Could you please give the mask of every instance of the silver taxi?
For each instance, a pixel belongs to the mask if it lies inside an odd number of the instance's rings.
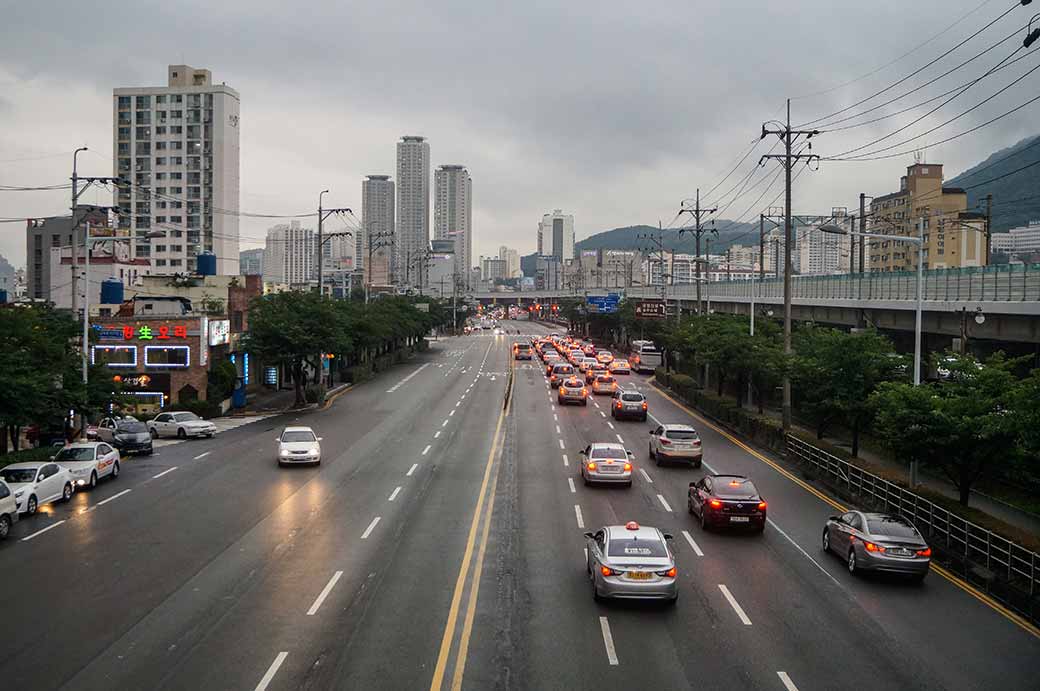
[[[663,600],[673,604],[678,600],[677,568],[674,555],[667,542],[673,536],[654,528],[630,521],[624,525],[605,526],[597,531],[583,533],[587,539],[587,572],[591,582],[594,599],[615,598]]]

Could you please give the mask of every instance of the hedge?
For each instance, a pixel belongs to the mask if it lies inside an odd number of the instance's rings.
[[[0,456],[0,468],[15,463],[21,462],[42,461],[49,460],[59,449],[59,447],[42,446],[35,448],[23,449],[15,452],[11,452]]]

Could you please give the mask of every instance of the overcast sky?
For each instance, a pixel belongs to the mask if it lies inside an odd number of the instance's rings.
[[[165,85],[167,63],[205,68],[241,93],[241,210],[270,214],[313,211],[321,189],[331,188],[326,203],[360,210],[360,182],[367,173],[395,174],[395,142],[404,134],[422,134],[430,140],[433,164],[464,163],[473,177],[474,259],[504,244],[531,253],[540,215],[557,207],[574,214],[578,239],[615,226],[672,221],[682,199],[714,186],[758,136],[763,121],[781,116],[785,97],[794,97],[792,121],[800,124],[848,106],[911,73],[1014,5],[1013,0],[875,0],[869,3],[799,0],[616,2],[472,2],[273,2],[266,0],[94,2],[4,1],[0,31],[0,185],[44,185],[68,182],[73,148],[89,145],[92,153],[81,155],[81,174],[111,175],[113,87]],[[873,162],[826,162],[796,180],[794,210],[814,214],[854,203],[860,192],[877,195],[894,191],[911,155]],[[971,80],[1020,46],[1031,7],[1016,7],[1009,16],[926,71],[885,94],[891,98],[938,75],[1023,27],[1015,37],[938,83],[870,115],[875,117],[914,105]],[[1029,107],[978,132],[927,151],[928,162],[945,164],[948,178],[1000,148],[1040,131],[1037,107]],[[888,146],[935,126],[984,99],[1040,62],[1032,55],[981,82],[920,124],[873,147]],[[1034,74],[972,113],[896,152],[964,131],[1037,95],[1040,75]],[[924,114],[942,100],[875,124],[813,138],[814,153],[834,155],[867,143]],[[68,192],[0,193],[0,218],[52,215],[68,211]],[[0,252],[18,267],[25,264],[24,227],[17,223],[0,224]],[[242,248],[260,245],[269,221],[242,220]],[[737,218],[758,198],[765,185],[737,200],[722,216]],[[836,90],[912,50],[962,17],[963,21],[898,62]],[[767,141],[715,195],[739,180],[773,141]],[[84,203],[110,203],[110,197],[87,194]],[[747,214],[753,215],[776,195],[771,192]],[[878,98],[847,114],[879,104]]]

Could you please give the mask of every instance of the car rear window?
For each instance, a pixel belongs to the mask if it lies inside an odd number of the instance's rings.
[[[591,451],[590,458],[597,459],[622,459],[626,457],[626,453],[622,448],[616,447],[606,447],[602,448],[595,448]]]
[[[553,370],[557,374],[570,374],[574,371],[572,366],[568,365],[559,365]]]
[[[748,499],[758,496],[757,490],[750,480],[742,478],[719,478],[714,481],[713,486],[715,495],[721,498],[734,499]]]
[[[608,549],[608,557],[643,557],[662,558],[667,557],[667,551],[664,543],[658,540],[638,539],[614,539],[609,542]]]
[[[610,376],[597,376],[596,381],[600,383],[611,383],[616,382],[614,378]]]
[[[918,531],[906,520],[900,517],[890,516],[882,518],[868,518],[867,523],[868,529],[871,534],[905,538],[914,538],[919,537]]]
[[[528,344],[518,344],[516,349],[523,351],[527,351],[531,349],[531,346]]]
[[[643,400],[643,395],[636,393],[626,393],[621,396],[622,400],[629,402],[637,402]]]
[[[667,438],[675,440],[694,440],[698,438],[697,433],[693,431],[675,430],[670,430],[665,433]]]

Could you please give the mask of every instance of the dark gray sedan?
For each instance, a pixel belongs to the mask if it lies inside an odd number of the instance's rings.
[[[839,516],[832,516],[828,519],[822,535],[822,546],[825,551],[833,551],[846,560],[850,573],[855,574],[862,572],[890,573],[909,576],[916,581],[922,581],[929,571],[931,549],[913,524],[901,516],[890,514],[851,511]]]

